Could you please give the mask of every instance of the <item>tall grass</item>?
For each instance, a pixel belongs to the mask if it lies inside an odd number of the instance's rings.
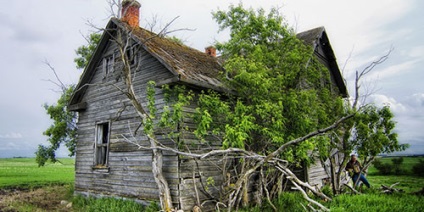
[[[404,157],[402,166],[401,168],[405,171],[398,175],[379,175],[378,170],[371,166],[369,170],[368,180],[371,184],[373,188],[363,190],[364,194],[360,195],[344,194],[333,197],[333,201],[329,202],[322,202],[318,200],[332,211],[396,211],[407,212],[424,211],[424,196],[419,196],[411,194],[424,188],[424,178],[412,174],[412,167],[420,162],[418,161],[424,157]],[[300,193],[294,192],[286,192],[273,201],[273,204],[277,207],[278,211],[305,211],[302,205],[307,206],[308,204],[303,198]],[[381,193],[380,186],[385,185],[389,186],[396,183],[400,183],[393,188],[404,190],[404,193],[388,194]],[[257,206],[243,209],[242,211],[252,211],[257,212],[272,211],[272,209],[267,203],[262,206]],[[393,156],[379,159],[384,163],[392,163]],[[332,195],[328,187],[324,187],[323,192]]]
[[[392,195],[380,193],[380,191],[375,189],[367,190],[365,194],[359,195],[344,194],[333,197],[333,201],[329,202],[320,202],[332,211],[341,212],[374,211],[409,212],[424,211],[424,197],[404,193],[402,194],[392,194]],[[278,211],[283,211],[298,212],[305,211],[305,208],[308,208],[308,203],[303,198],[299,192],[285,192],[272,202],[276,207]],[[266,202],[264,205],[246,208],[242,209],[243,212],[259,212],[272,211],[272,209]]]
[[[373,194],[355,195],[350,195],[346,194],[338,196],[329,203],[328,206],[331,210],[336,212],[340,211],[374,211],[409,212],[424,211],[424,199],[422,196],[418,196],[406,194],[393,194],[391,195],[387,194],[371,193]]]
[[[279,212],[280,211],[291,211],[289,212],[305,211],[305,209],[303,206],[307,207],[308,203],[299,192],[285,192],[276,199],[272,201],[275,207],[276,206]],[[260,206],[257,206],[244,208],[239,211],[248,212],[258,212],[271,211],[273,210],[271,206],[263,200],[264,204]]]
[[[134,201],[115,198],[87,198],[79,195],[79,196],[74,197],[73,201],[73,209],[77,211],[94,212],[104,211],[113,212],[123,212],[121,211],[130,212],[138,212],[143,211],[147,212],[160,211],[160,207],[156,203],[152,203],[147,207],[144,206]]]

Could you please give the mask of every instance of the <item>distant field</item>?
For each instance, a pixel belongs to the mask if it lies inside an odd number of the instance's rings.
[[[73,183],[75,178],[74,177],[74,159],[68,158],[60,159],[62,163],[48,163],[43,167],[38,167],[37,163],[35,162],[35,158],[10,158],[4,159],[0,158],[0,188],[31,188],[38,187],[46,185],[63,184]]]
[[[424,157],[420,156],[421,157],[402,157],[403,159],[402,168],[406,170],[405,171],[404,175],[408,175],[412,174],[412,167],[416,164],[418,164],[419,160],[424,160]],[[393,158],[399,158],[397,157],[381,157],[383,158],[377,158],[384,163],[386,163],[391,164]],[[372,166],[369,167],[368,174],[371,175],[378,175],[378,171]]]
[[[406,192],[412,192],[417,191],[424,187],[424,177],[414,176],[412,171],[412,167],[419,162],[420,159],[424,161],[424,157],[403,157],[402,169],[403,168],[405,172],[400,175],[380,175],[377,169],[372,166],[371,165],[368,171],[368,179],[372,185],[378,188],[383,184],[389,186],[395,183],[400,183],[394,187],[401,190],[402,188]],[[390,164],[392,163],[392,159],[397,157],[385,157],[383,158],[379,158],[382,162]]]

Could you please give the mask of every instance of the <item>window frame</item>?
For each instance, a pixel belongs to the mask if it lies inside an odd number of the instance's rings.
[[[115,54],[111,54],[106,56],[105,56],[102,61],[102,67],[103,75],[103,79],[106,79],[110,74],[114,72],[115,58]]]
[[[110,142],[111,122],[109,121],[100,121],[95,123],[94,145],[94,152],[93,169],[107,169],[108,172],[109,166],[109,158]],[[102,143],[99,143],[99,137],[101,136]],[[104,150],[104,154],[98,152],[101,151]],[[101,154],[102,159],[98,156]],[[104,161],[100,163],[100,160]],[[102,135],[99,134],[101,133]],[[100,149],[103,148],[105,149]]]
[[[140,59],[139,46],[138,44],[135,44],[130,47],[127,48],[125,54],[129,61],[129,65],[132,67],[137,66],[139,62]]]

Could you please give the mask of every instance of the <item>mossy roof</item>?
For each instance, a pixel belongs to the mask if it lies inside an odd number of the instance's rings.
[[[129,32],[138,43],[148,52],[164,65],[169,71],[173,73],[175,77],[170,82],[178,82],[195,86],[201,88],[211,89],[219,91],[229,91],[220,80],[219,76],[223,69],[218,58],[210,56],[205,53],[161,36],[145,29],[138,27],[134,29],[127,24],[113,17],[107,25],[106,30],[119,28]],[[85,85],[89,83],[94,74],[96,64],[101,58],[103,50],[111,38],[111,33],[104,33],[95,53],[86,68],[77,86],[77,91],[70,100],[70,105],[79,104],[87,88]],[[323,26],[297,34],[297,37],[302,40],[308,45],[312,45],[315,49],[320,39],[324,38],[329,42]],[[338,67],[337,63],[333,63],[330,71],[335,75],[338,86],[344,96],[347,95],[346,88]],[[336,59],[330,45],[326,51],[329,57]]]
[[[226,89],[219,79],[219,75],[223,69],[216,57],[210,56],[205,53],[198,50],[164,37],[142,28],[138,28],[132,29],[126,24],[117,19],[111,19],[118,25],[120,25],[131,31],[137,42],[141,44],[145,50],[151,54],[157,59],[175,75],[178,76],[179,81],[209,89],[220,90]]]

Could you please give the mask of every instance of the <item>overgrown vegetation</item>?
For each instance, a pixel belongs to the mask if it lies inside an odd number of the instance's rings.
[[[423,201],[424,197],[415,195],[405,194],[392,194],[394,195],[383,194],[377,189],[373,189],[362,195],[357,195],[345,194],[339,195],[333,198],[333,201],[324,204],[333,211],[350,211],[354,212],[359,211],[396,211],[407,212],[424,211],[424,206]],[[287,192],[272,201],[278,211],[289,211],[300,212],[309,211],[308,204],[298,192]],[[251,211],[255,212],[272,211],[272,208],[267,204],[263,204],[265,205],[246,208],[240,211]]]
[[[388,107],[378,108],[372,105],[357,107],[357,101],[351,106],[346,106],[331,78],[329,71],[314,55],[314,49],[300,41],[279,13],[278,9],[272,9],[268,14],[263,10],[244,9],[241,4],[237,6],[231,5],[228,11],[218,11],[213,14],[221,30],[230,30],[230,40],[217,44],[224,60],[223,65],[225,69],[222,78],[227,88],[232,91],[224,94],[212,92],[201,93],[198,97],[197,117],[198,125],[194,132],[200,140],[212,135],[221,139],[223,149],[236,148],[238,152],[251,156],[239,161],[239,165],[227,172],[238,173],[226,180],[231,186],[228,195],[218,199],[232,209],[250,203],[246,195],[253,174],[259,175],[259,193],[267,198],[270,206],[275,210],[270,198],[277,198],[282,192],[282,178],[290,179],[299,190],[303,191],[302,186],[307,188],[325,200],[332,200],[313,188],[297,179],[292,173],[288,164],[295,163],[310,162],[310,151],[320,150],[321,158],[330,159],[337,154],[325,155],[334,149],[345,155],[352,150],[356,150],[365,157],[365,164],[382,152],[391,152],[407,148],[397,143],[397,135],[393,132],[396,123],[392,121],[393,115]],[[121,57],[124,66],[122,70],[127,88],[123,93],[127,96],[142,120],[144,131],[150,142],[150,147],[153,156],[152,171],[158,186],[163,210],[168,211],[172,208],[172,201],[167,181],[162,174],[162,151],[178,152],[176,149],[158,149],[162,144],[155,136],[153,124],[157,123],[153,119],[162,115],[155,116],[153,108],[148,107],[149,113],[144,107],[145,103],[138,99],[132,83],[132,71],[126,51],[127,43],[123,40],[113,40],[118,44]],[[54,152],[60,144],[67,140],[56,139],[50,134],[51,147],[46,150],[40,147],[37,156],[37,162],[42,166],[48,156],[53,162],[55,158]],[[337,164],[332,160],[332,171],[338,166],[342,170],[347,161]],[[60,136],[69,137],[62,131],[52,130]],[[334,193],[338,193],[340,186],[337,180],[337,186],[333,187]],[[337,177],[332,172],[331,177],[335,185]],[[178,111],[178,105],[172,105],[173,111]],[[67,127],[66,123],[51,127]],[[327,210],[321,204],[313,202],[322,209]],[[333,138],[326,133],[339,134]],[[362,72],[361,76],[372,69],[374,65],[370,69]],[[342,124],[338,132],[332,132]],[[190,153],[177,152],[182,156]],[[378,64],[383,61],[378,61],[371,64]],[[120,37],[124,32],[118,31]],[[348,122],[342,123],[351,118]]]

